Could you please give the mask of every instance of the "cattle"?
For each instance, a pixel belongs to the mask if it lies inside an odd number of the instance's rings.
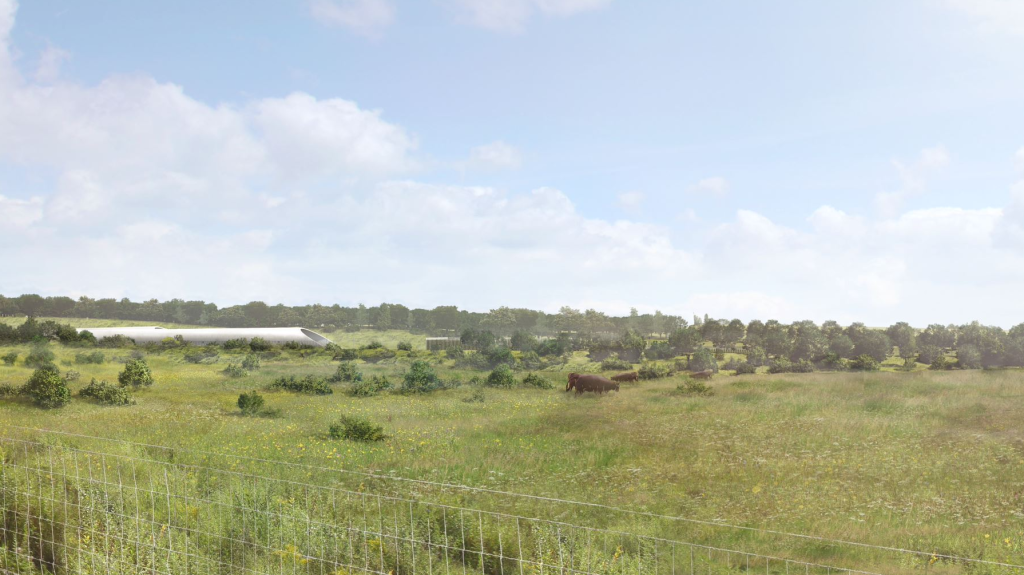
[[[590,391],[600,394],[606,392],[620,390],[618,383],[597,375],[584,375],[575,374],[575,379],[570,379],[570,385],[574,387],[577,395]]]
[[[715,371],[709,369],[703,371],[690,373],[689,376],[693,379],[711,379]]]
[[[634,382],[638,381],[638,373],[635,371],[629,372],[620,373],[616,375],[611,377],[611,380],[619,382]]]

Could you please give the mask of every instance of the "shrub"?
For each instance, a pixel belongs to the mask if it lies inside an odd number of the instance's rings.
[[[931,345],[924,345],[920,348],[917,360],[918,362],[926,364],[931,364],[939,357],[944,355],[942,349],[937,346]]]
[[[223,343],[223,348],[226,350],[234,350],[243,349],[249,347],[249,341],[245,338],[239,338],[235,339],[229,339]]]
[[[118,381],[122,387],[133,386],[133,387],[150,386],[154,383],[154,380],[150,368],[144,359],[132,359],[126,363],[124,370],[118,375]]]
[[[477,352],[467,354],[455,364],[459,367],[463,367],[472,369],[485,370],[491,367],[490,362],[484,352]]]
[[[957,364],[961,369],[977,369],[982,367],[981,354],[976,346],[968,344],[958,348],[956,352]]]
[[[356,382],[362,380],[362,374],[358,371],[353,363],[345,361],[339,364],[335,373],[327,379],[331,383],[348,382]]]
[[[751,346],[747,351],[747,362],[756,367],[763,366],[768,363],[766,352],[763,348],[756,346]]]
[[[708,396],[713,395],[713,389],[707,384],[705,382],[688,378],[688,379],[676,387],[676,392],[683,395]]]
[[[506,365],[513,368],[516,364],[516,359],[511,349],[502,345],[500,346],[489,348],[480,352],[486,357],[488,363],[488,367],[495,368],[501,365]]]
[[[824,369],[839,371],[847,369],[847,361],[841,357],[838,353],[829,351],[825,354],[821,360],[821,364]]]
[[[670,376],[672,373],[672,368],[668,365],[655,362],[643,362],[638,370],[638,378],[642,380],[652,380]]]
[[[213,363],[219,356],[218,352],[211,350],[206,350],[202,351],[190,351],[184,354],[183,359],[188,363],[194,364]]]
[[[100,339],[97,343],[98,347],[109,348],[121,348],[134,346],[135,342],[133,339],[123,335],[114,335],[112,336],[107,336]]]
[[[248,371],[258,371],[261,367],[261,359],[259,355],[255,353],[251,353],[246,355],[246,356],[241,363],[242,368]]]
[[[55,360],[55,355],[51,350],[44,346],[35,346],[25,358],[25,365],[32,367],[39,368],[51,363]]]
[[[553,389],[553,384],[545,378],[533,373],[529,373],[526,377],[523,378],[522,383],[524,385],[530,386],[542,389]]]
[[[675,349],[666,341],[653,341],[643,354],[650,360],[670,359],[676,356]]]
[[[413,362],[408,372],[404,375],[402,387],[401,389],[402,393],[429,393],[443,388],[444,384],[436,374],[433,368],[426,361],[418,360]]]
[[[37,405],[44,408],[50,409],[63,407],[71,402],[71,394],[66,382],[57,370],[49,367],[37,368],[22,390],[26,395],[30,396]]]
[[[335,353],[334,358],[335,360],[350,361],[358,359],[358,351],[354,349],[341,349]]]
[[[550,339],[542,342],[535,347],[534,351],[541,357],[554,356],[560,356],[567,351],[565,341],[561,339]]]
[[[104,381],[98,381],[94,377],[88,385],[79,391],[79,396],[94,399],[104,405],[117,406],[122,406],[133,405],[135,402],[127,389],[109,384]]]
[[[237,401],[237,404],[243,415],[252,416],[259,414],[262,410],[265,404],[264,398],[255,390],[253,390],[247,393],[241,393]]]
[[[688,370],[696,372],[710,370],[716,373],[719,371],[718,363],[713,353],[706,348],[702,347],[694,351],[689,361]]]
[[[105,362],[105,357],[103,353],[99,351],[95,351],[90,353],[76,353],[75,358],[75,364],[101,364]]]
[[[790,370],[793,373],[810,373],[814,371],[814,365],[808,360],[805,359],[798,362],[792,363]]]
[[[741,375],[752,374],[756,373],[757,368],[748,362],[743,362],[736,365],[735,370],[735,375]]]
[[[13,396],[19,395],[22,391],[18,388],[9,384],[0,384],[0,397]]]
[[[229,363],[222,372],[229,377],[238,378],[247,377],[249,374],[247,370],[246,370],[238,364],[234,363]]]
[[[346,416],[342,416],[337,423],[330,425],[329,430],[329,434],[331,438],[365,442],[373,442],[386,440],[386,436],[382,426],[375,425],[368,420],[356,417]]]
[[[949,361],[944,355],[939,355],[933,360],[929,366],[929,370],[946,370],[954,368],[954,363]]]
[[[372,341],[365,345],[360,347],[360,350],[384,349],[384,345],[380,341],[376,340],[372,340]]]
[[[388,380],[386,376],[373,376],[368,380],[362,380],[361,373],[359,378],[354,380],[348,391],[349,395],[360,397],[366,397],[375,396],[384,391],[393,389],[393,384]]]
[[[261,352],[268,351],[272,349],[272,345],[263,338],[259,337],[254,337],[249,343],[249,347],[251,351],[256,352]]]
[[[486,396],[483,390],[479,388],[477,388],[468,396],[462,399],[463,402],[470,403],[482,403],[486,400]]]
[[[619,358],[617,353],[613,353],[601,362],[601,369],[607,371],[613,370],[620,371],[632,369],[632,364]]]
[[[857,371],[878,371],[880,368],[880,364],[873,356],[866,354],[862,354],[848,361],[848,366],[850,370]]]
[[[394,351],[380,347],[378,348],[365,348],[358,351],[358,358],[370,363],[376,363],[383,360],[392,358],[397,355]]]
[[[466,354],[462,347],[455,347],[445,350],[445,357],[449,359],[459,360],[464,358]]]
[[[506,364],[500,364],[486,377],[486,385],[491,387],[510,388],[516,386],[516,379],[510,367]]]
[[[523,352],[521,359],[521,363],[523,367],[529,370],[534,370],[544,368],[544,362],[536,352],[532,351]]]
[[[397,348],[400,351],[405,351],[409,352],[413,351],[413,347],[411,343],[403,341],[398,343]]]
[[[19,355],[15,352],[11,352],[1,357],[2,361],[3,359],[4,364],[10,366],[14,365]]]
[[[64,377],[65,381],[69,382],[73,382],[78,380],[82,376],[78,371],[70,370],[65,373]]]
[[[308,375],[301,379],[297,379],[295,376],[285,377],[281,377],[274,381],[269,387],[272,389],[278,389],[297,393],[301,393],[313,395],[329,395],[334,392],[328,385],[324,378]]]

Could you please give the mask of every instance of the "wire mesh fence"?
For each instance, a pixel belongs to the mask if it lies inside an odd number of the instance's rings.
[[[0,437],[0,574],[305,574],[332,575],[477,574],[485,575],[658,574],[780,573],[829,574],[879,573],[676,540],[653,533],[629,532],[368,491],[363,485],[353,488],[274,476],[266,469],[258,473],[203,464],[170,452],[158,458],[137,445],[118,451],[69,445],[61,441]],[[947,564],[945,572],[1024,573],[1011,565]],[[928,561],[914,564],[926,568],[936,562]]]

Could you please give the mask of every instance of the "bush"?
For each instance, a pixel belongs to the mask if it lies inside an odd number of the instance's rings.
[[[79,372],[72,370],[67,371],[64,376],[65,381],[69,382],[73,382],[78,380],[82,376]]]
[[[246,355],[246,356],[241,363],[242,368],[248,371],[258,371],[261,367],[261,359],[259,355],[255,353],[251,353]]]
[[[334,358],[335,360],[350,361],[358,359],[358,351],[354,349],[341,349],[335,353]]]
[[[853,371],[878,371],[880,368],[880,364],[873,356],[866,354],[862,354],[848,361],[848,368]]]
[[[107,336],[100,339],[97,343],[98,347],[109,348],[121,348],[134,346],[135,342],[133,339],[123,335],[114,335],[112,336]]]
[[[736,365],[735,370],[735,375],[739,375],[754,374],[756,373],[757,368],[748,362],[743,362]]]
[[[376,340],[372,340],[372,341],[365,345],[360,347],[360,350],[365,350],[384,349],[384,345],[380,341]]]
[[[239,338],[235,339],[229,339],[223,343],[223,348],[226,350],[235,350],[247,348],[249,347],[249,341],[245,338]]]
[[[937,346],[931,345],[922,345],[918,354],[917,361],[921,363],[928,364],[932,363],[941,356],[944,356],[943,350]]]
[[[329,386],[324,378],[316,377],[312,375],[308,375],[301,379],[297,379],[295,376],[285,377],[281,377],[274,381],[269,387],[271,389],[276,389],[299,393],[314,395],[329,395],[334,392]]]
[[[613,370],[618,371],[628,370],[632,369],[632,364],[619,358],[617,353],[613,353],[601,362],[601,369],[607,371]]]
[[[957,349],[956,354],[958,367],[962,369],[978,369],[982,367],[981,354],[976,346],[967,344]]]
[[[373,442],[386,440],[386,436],[382,426],[375,425],[369,421],[361,418],[344,416],[335,424],[330,425],[329,430],[329,434],[331,438],[365,442]]]
[[[556,356],[560,356],[566,352],[566,342],[561,339],[550,339],[542,342],[535,347],[534,351],[541,357]]]
[[[523,378],[522,383],[524,385],[530,386],[542,389],[553,389],[553,384],[545,378],[533,373],[529,373],[526,377]]]
[[[90,353],[76,353],[75,358],[75,364],[103,364],[105,360],[105,357],[103,353],[99,351],[95,351]]]
[[[670,359],[676,356],[675,349],[666,341],[653,341],[644,352],[645,357],[652,360],[663,360]]]
[[[356,382],[362,380],[362,374],[356,370],[355,364],[346,361],[339,364],[335,374],[328,378],[328,382],[332,383],[347,382]]]
[[[505,364],[500,364],[486,377],[485,384],[490,387],[511,388],[516,385],[516,379],[511,368]]]
[[[785,373],[808,373],[814,371],[814,366],[808,360],[802,360],[798,362],[792,362],[785,358],[781,357],[774,360],[769,364],[768,373],[772,374]]]
[[[544,368],[544,362],[536,352],[532,351],[529,351],[522,354],[521,363],[523,367],[529,370],[534,370]]]
[[[229,363],[222,372],[229,377],[238,378],[247,377],[249,374],[247,370],[246,370],[238,364],[234,363]]]
[[[348,391],[349,395],[360,397],[366,397],[375,396],[384,391],[393,389],[393,384],[388,380],[386,376],[373,376],[368,380],[364,381],[360,375],[359,379],[354,380]]]
[[[502,345],[486,349],[481,352],[487,359],[488,367],[495,368],[501,365],[506,365],[510,367],[515,367],[516,363],[516,359],[511,349]]]
[[[954,363],[949,361],[944,355],[940,355],[934,359],[929,366],[929,370],[946,370],[954,368]]]
[[[848,367],[847,361],[841,357],[838,353],[829,351],[825,354],[821,361],[821,364],[824,369],[830,370],[841,371],[847,369]]]
[[[706,348],[702,347],[694,351],[689,361],[688,370],[696,372],[710,370],[716,373],[719,371],[719,365],[713,353]]]
[[[481,370],[486,370],[491,368],[490,362],[484,352],[477,352],[467,354],[455,364],[459,367]]]
[[[150,368],[144,359],[132,359],[126,363],[124,370],[118,375],[118,381],[122,387],[133,386],[133,387],[150,386],[154,383],[154,380]]]
[[[211,363],[215,362],[219,355],[216,351],[210,350],[205,350],[203,351],[190,351],[184,354],[183,358],[187,363],[196,364]]]
[[[466,354],[462,347],[455,347],[445,350],[445,357],[449,359],[453,359],[457,361],[464,358]]]
[[[748,363],[756,367],[764,366],[768,363],[767,354],[763,348],[756,346],[751,346],[747,351],[747,363]]]
[[[403,341],[398,343],[397,348],[400,351],[405,351],[409,352],[413,351],[413,347],[411,343]]]
[[[263,338],[259,337],[254,337],[249,343],[249,349],[254,352],[261,352],[268,351],[272,349],[272,345]]]
[[[483,390],[479,388],[477,388],[468,396],[462,399],[463,402],[470,403],[482,403],[486,400],[486,396]]]
[[[55,368],[44,367],[36,369],[22,390],[26,395],[30,396],[38,406],[49,409],[60,408],[71,402],[71,394],[66,382]]]
[[[105,405],[116,406],[124,406],[136,404],[127,389],[109,384],[104,381],[98,381],[94,377],[90,383],[78,393],[80,397],[92,398]]]
[[[652,380],[670,376],[672,373],[672,368],[666,364],[660,364],[656,362],[643,362],[638,370],[638,378],[641,380]]]
[[[55,359],[55,354],[45,346],[35,346],[25,358],[25,365],[32,367],[39,368],[52,363]]]
[[[365,348],[358,351],[358,358],[369,363],[376,363],[383,360],[392,358],[397,355],[394,351],[380,347],[378,348]]]
[[[683,395],[708,396],[713,395],[713,390],[709,385],[702,381],[692,379],[688,379],[676,387],[676,392]]]
[[[15,352],[11,352],[6,354],[1,358],[5,365],[11,366],[14,365],[19,355]]]
[[[237,404],[243,415],[252,416],[259,414],[262,410],[265,404],[264,398],[255,390],[253,390],[247,393],[241,393],[237,401]]]
[[[19,395],[22,391],[18,388],[9,384],[0,384],[0,397],[13,396]]]
[[[426,361],[418,360],[412,363],[409,371],[404,375],[401,393],[429,393],[443,388],[444,384],[436,374],[433,368]]]

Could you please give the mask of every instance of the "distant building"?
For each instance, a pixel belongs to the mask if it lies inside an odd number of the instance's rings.
[[[292,328],[223,328],[169,329],[156,326],[135,327],[79,328],[78,332],[89,331],[98,339],[119,335],[133,339],[139,345],[159,343],[165,339],[180,336],[186,342],[193,344],[222,344],[228,340],[261,338],[274,345],[281,345],[291,343],[324,347],[331,342],[327,338],[311,330],[296,327]]]

